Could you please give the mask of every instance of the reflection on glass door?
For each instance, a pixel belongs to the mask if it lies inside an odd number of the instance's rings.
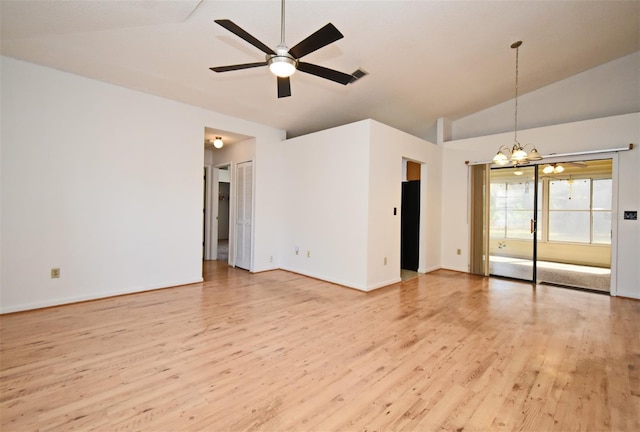
[[[537,215],[539,207],[536,166],[491,169],[490,180],[489,271],[491,275],[500,276],[536,282],[536,235]]]
[[[596,291],[609,292],[611,283],[611,244],[613,188],[611,159],[546,164],[542,169],[539,178],[542,185],[542,217],[538,219],[539,234],[537,238],[537,282],[542,283],[587,289]]]

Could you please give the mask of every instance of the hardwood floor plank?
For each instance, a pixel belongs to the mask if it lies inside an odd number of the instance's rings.
[[[3,431],[60,430],[104,431],[157,430],[274,431],[431,430],[640,431],[640,302],[589,293],[474,276],[441,270],[366,294],[281,270],[254,274],[215,262],[205,263],[203,283],[33,311],[0,316],[0,427]]]

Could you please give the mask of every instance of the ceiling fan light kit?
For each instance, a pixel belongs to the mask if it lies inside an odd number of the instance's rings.
[[[226,29],[262,51],[266,54],[266,61],[209,68],[213,71],[218,73],[264,66],[268,66],[270,71],[277,77],[277,84],[278,98],[291,96],[290,81],[289,79],[297,70],[345,85],[352,83],[367,74],[359,69],[360,73],[357,77],[352,74],[348,74],[321,66],[300,61],[299,59],[344,37],[334,25],[329,23],[290,49],[285,44],[285,1],[281,0],[281,40],[275,51],[228,19],[220,19],[214,21]]]
[[[271,72],[278,77],[283,78],[287,78],[294,74],[298,65],[298,61],[289,55],[287,47],[283,45],[279,45],[276,49],[276,55],[267,55],[267,63]]]
[[[522,40],[512,43],[511,48],[516,50],[515,81],[515,106],[514,143],[511,149],[505,145],[501,146],[492,161],[495,165],[503,166],[511,162],[515,166],[523,165],[527,164],[531,161],[535,161],[542,160],[543,158],[532,144],[528,144],[523,146],[519,143],[517,138],[518,126],[518,70],[519,48],[522,44]],[[528,152],[525,150],[528,146],[532,149]]]
[[[546,174],[559,174],[561,173],[565,170],[563,166],[559,164],[553,163],[554,164],[549,164],[544,167],[543,169],[543,173]]]

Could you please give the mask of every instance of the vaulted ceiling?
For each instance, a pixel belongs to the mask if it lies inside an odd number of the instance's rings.
[[[214,19],[228,18],[273,49],[280,41],[280,1],[215,1],[211,0],[127,1],[52,0],[48,1],[0,1],[2,54],[287,130],[290,137],[369,118],[424,138],[439,116],[455,120],[514,97],[515,52],[509,47],[515,40],[525,41],[520,50],[520,95],[636,51],[640,50],[640,1],[286,1],[286,42],[290,47],[331,21],[345,37],[305,57],[305,61],[349,73],[361,68],[370,74],[347,87],[300,71],[291,78],[292,97],[277,99],[276,79],[265,67],[215,74],[209,67],[265,61],[264,53],[214,23]]]

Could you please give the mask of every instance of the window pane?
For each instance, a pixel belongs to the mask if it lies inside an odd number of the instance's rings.
[[[542,241],[545,237],[544,236],[544,224],[542,219],[543,217],[541,207],[538,207],[537,218],[537,239],[538,241]]]
[[[490,217],[490,238],[505,238],[506,214],[505,210],[492,210]]]
[[[593,212],[593,243],[611,244],[611,212],[604,211],[602,212]]]
[[[524,211],[520,211],[510,210],[507,215],[507,237],[510,238],[531,239],[532,235],[530,232],[530,227],[531,211],[526,210]]]
[[[590,179],[580,179],[578,180],[555,180],[549,182],[549,204],[551,210],[590,210]]]
[[[507,186],[507,208],[516,210],[531,209],[533,208],[533,197],[534,193],[533,186],[533,182],[524,182],[522,183],[509,183]]]
[[[490,196],[490,238],[505,238],[506,222],[506,214],[505,210],[506,206],[506,183],[491,183]]]
[[[578,211],[549,211],[549,241],[559,241],[589,243],[590,241],[590,212],[586,211],[582,212]]]
[[[611,210],[612,198],[612,179],[600,179],[598,180],[593,180],[593,210]]]

